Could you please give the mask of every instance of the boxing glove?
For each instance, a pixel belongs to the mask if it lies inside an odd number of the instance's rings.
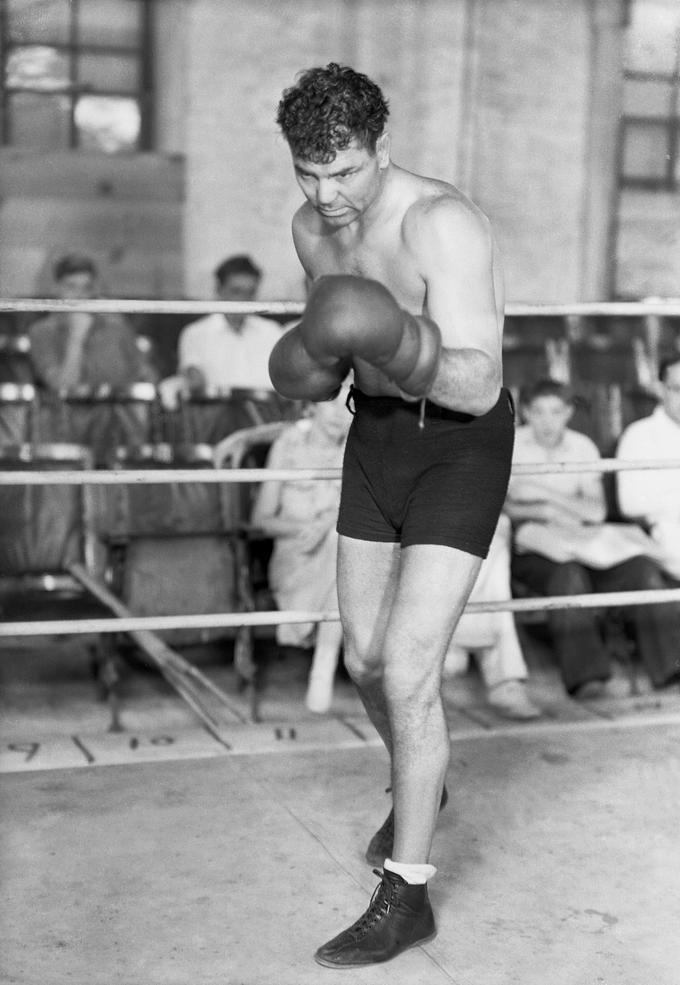
[[[428,393],[436,373],[441,351],[441,335],[435,323],[425,316],[415,316],[401,309],[389,290],[377,281],[348,275],[324,276],[314,283],[299,329],[304,350],[317,365],[330,368],[339,363],[345,365],[348,360],[360,359],[379,369],[407,395],[421,397]]]
[[[311,357],[304,344],[300,323],[287,331],[275,344],[269,357],[269,374],[276,391],[288,399],[297,400],[323,401],[334,398],[338,393],[351,367],[351,359],[326,359],[323,363]]]

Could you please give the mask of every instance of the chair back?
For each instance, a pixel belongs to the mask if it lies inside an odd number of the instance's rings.
[[[87,486],[54,483],[45,485],[5,485],[2,496],[3,508],[0,512],[0,570],[5,577],[20,578],[25,575],[65,573],[71,563],[81,563],[92,571],[94,563],[92,500]],[[71,444],[55,443],[38,445],[24,444],[0,447],[0,471],[57,471],[92,468],[92,457],[87,447]]]

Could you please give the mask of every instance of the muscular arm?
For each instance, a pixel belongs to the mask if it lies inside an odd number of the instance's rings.
[[[442,334],[443,348],[438,370],[430,392],[431,399],[443,406],[477,415],[487,412],[497,401],[502,379],[502,315],[503,303],[500,261],[488,220],[468,202],[447,196],[409,212],[405,221],[406,240],[422,272],[426,286],[425,311],[437,324]]]
[[[303,207],[292,222],[295,246],[306,273],[315,279],[299,336],[294,331],[270,368],[276,387],[289,396],[297,396],[296,386],[304,388],[306,396],[316,400],[329,398],[353,364],[359,387],[369,393],[399,393],[408,400],[427,395],[438,404],[475,415],[487,413],[497,401],[502,377],[501,345],[503,300],[500,266],[487,219],[469,202],[452,189],[434,194],[420,194],[396,224],[350,244],[336,242],[334,252],[307,228],[307,216]]]

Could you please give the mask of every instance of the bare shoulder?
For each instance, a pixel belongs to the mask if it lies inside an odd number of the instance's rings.
[[[305,201],[296,211],[293,216],[292,223],[293,234],[299,234],[312,233],[318,223],[316,214],[309,202]]]
[[[468,248],[476,242],[483,246],[491,243],[491,228],[487,215],[454,185],[432,179],[418,179],[420,183],[417,196],[404,213],[402,228],[406,243],[420,250],[430,245],[437,250],[444,244],[449,248]]]
[[[294,214],[292,226],[293,230],[293,239],[296,246],[301,242],[312,239],[319,235],[320,229],[320,222],[319,217],[312,207],[308,202],[304,202]]]
[[[316,253],[318,240],[321,233],[319,216],[308,202],[304,202],[295,212],[292,221],[292,233],[293,243],[299,259],[308,276],[312,274],[313,260]]]

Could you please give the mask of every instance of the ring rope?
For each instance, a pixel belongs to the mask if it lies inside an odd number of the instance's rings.
[[[0,312],[17,312],[32,313],[73,311],[78,312],[103,313],[114,311],[129,314],[208,314],[213,313],[236,314],[255,314],[279,316],[297,316],[303,313],[305,305],[303,301],[269,301],[235,302],[212,300],[184,300],[98,299],[69,300],[49,298],[10,298],[0,300]],[[680,316],[680,300],[670,299],[657,301],[617,302],[581,302],[546,304],[537,304],[509,302],[505,305],[505,314],[511,317],[534,316],[614,316],[619,317],[660,316]]]
[[[338,612],[273,612],[220,614],[15,622],[0,623],[0,637],[42,635],[105,633],[138,630],[163,630],[183,628],[229,628],[305,622],[337,621]],[[265,469],[191,469],[131,470],[115,471],[93,470],[41,472],[0,471],[0,485],[85,485],[164,484],[176,482],[197,482],[226,483],[340,478],[340,469],[269,470]],[[125,299],[102,299],[74,300],[10,298],[0,300],[0,312],[32,312],[63,311],[177,314],[211,313],[298,316],[304,311],[304,303],[296,301],[268,302],[237,302],[186,300],[148,301]],[[547,597],[468,603],[465,613],[508,611],[525,612],[554,609],[587,608],[680,601],[680,588],[642,591]],[[594,302],[544,305],[508,303],[504,312],[510,316],[576,316],[603,315],[628,317],[649,316],[680,316],[680,301]],[[521,464],[513,465],[512,472],[517,475],[576,472],[609,472],[672,468],[680,468],[680,462],[672,460],[624,461],[616,459],[602,459],[596,462]]]
[[[101,618],[20,622],[6,622],[0,625],[0,638],[17,636],[108,633],[143,630],[161,631],[174,629],[251,627],[306,622],[338,621],[338,612],[276,611],[254,613],[219,613],[192,615]],[[0,484],[51,484],[64,482],[68,484],[118,484],[126,482],[157,482],[163,477],[165,482],[247,482],[251,481],[340,478],[341,469],[297,469],[283,470],[253,469],[213,470],[207,469],[169,470],[153,470],[57,472],[0,472]],[[655,604],[680,600],[680,589],[665,589],[514,599],[468,603],[464,611],[468,614],[505,611],[524,612],[566,609]],[[517,463],[512,469],[515,474],[535,474],[562,471],[616,471],[624,469],[679,468],[680,461],[650,461],[628,462],[611,459],[580,463]]]
[[[338,610],[329,612],[291,610],[284,612],[274,610],[251,613],[223,613],[106,618],[87,618],[75,620],[48,620],[0,623],[0,638],[9,637],[41,635],[113,633],[144,630],[163,631],[180,629],[258,627],[309,622],[339,621]],[[469,603],[464,610],[466,614],[507,611],[516,612],[527,612],[560,609],[576,609],[680,602],[680,588],[663,589],[557,596]]]
[[[217,469],[204,468],[185,469],[152,469],[29,471],[22,470],[0,471],[0,486],[65,484],[70,485],[103,485],[193,483],[241,483],[263,481],[305,481],[317,479],[338,479],[342,476],[340,468],[316,469]],[[680,459],[639,460],[600,459],[596,461],[549,463],[517,463],[512,466],[512,475],[633,471],[643,471],[655,469],[680,469]]]

